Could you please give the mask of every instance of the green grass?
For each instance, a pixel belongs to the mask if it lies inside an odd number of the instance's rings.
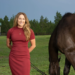
[[[50,36],[48,35],[44,35],[42,36],[36,36],[36,48],[30,53],[31,59],[30,59],[33,64],[41,70],[43,71],[48,75],[49,62],[48,59],[49,58],[48,53],[48,45]],[[0,36],[0,75],[11,75],[11,73],[8,62],[8,58],[10,50],[6,47],[6,36]],[[65,57],[62,53],[61,57],[60,66],[60,75],[63,75],[64,64],[65,62]],[[36,71],[32,66],[31,69],[30,75],[42,75],[40,73]],[[74,71],[72,67],[71,68],[69,75],[74,75],[75,72]],[[30,46],[30,43],[29,44]]]

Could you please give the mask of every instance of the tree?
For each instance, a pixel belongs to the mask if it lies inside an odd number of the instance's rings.
[[[47,34],[50,34],[50,36],[55,28],[55,24],[54,23],[50,21],[47,29]]]
[[[42,15],[40,18],[40,24],[39,22],[40,28],[40,34],[43,34],[44,28],[44,23],[43,25],[44,21],[44,17]]]
[[[40,27],[38,21],[34,19],[35,20],[31,20],[30,23],[31,27],[34,31],[36,35],[40,34]]]
[[[10,23],[10,27],[14,26],[13,25],[14,20],[15,16],[14,15],[10,18],[10,22],[8,23]]]
[[[56,26],[60,20],[61,20],[62,16],[57,10],[56,15],[57,16],[54,16],[55,19],[54,22]]]
[[[44,35],[47,33],[48,23],[49,22],[47,16],[44,20],[44,17],[42,15],[40,18],[40,22],[41,32],[40,30],[41,34],[45,34]]]
[[[29,21],[31,26],[31,27],[35,33],[35,35],[44,35],[51,34],[55,28],[59,21],[62,17],[62,16],[57,10],[56,15],[55,17],[54,15],[54,22],[49,21],[47,17],[45,19],[42,15],[40,18],[40,22],[38,22],[38,21],[34,19],[34,20]],[[12,26],[13,28],[13,24],[15,16],[13,15],[10,19],[10,21],[6,15],[4,18],[5,19],[0,19],[0,21],[2,25],[1,24],[1,29],[2,31],[0,32],[4,33],[8,33],[7,32]]]
[[[7,32],[10,27],[9,23],[8,19],[9,20],[7,16],[5,16],[4,19],[3,23],[2,26],[3,24],[3,29],[6,34]]]
[[[47,34],[47,31],[49,27],[49,21],[47,17],[44,19],[44,34]]]

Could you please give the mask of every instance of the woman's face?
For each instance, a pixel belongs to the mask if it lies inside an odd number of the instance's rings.
[[[23,27],[23,26],[25,23],[25,19],[24,15],[20,14],[22,15],[19,15],[18,20],[18,25],[19,27]]]

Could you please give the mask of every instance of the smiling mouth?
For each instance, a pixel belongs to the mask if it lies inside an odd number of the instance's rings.
[[[24,23],[19,23],[22,24]]]

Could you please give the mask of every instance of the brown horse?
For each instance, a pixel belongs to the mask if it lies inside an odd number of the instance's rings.
[[[65,55],[65,64],[64,71],[64,75],[68,75],[70,70],[70,66],[72,65],[75,70],[75,14],[70,13],[66,13],[59,22],[57,26],[53,32],[50,39],[49,44],[49,63],[50,61],[49,70],[49,74],[52,75],[60,75],[60,69],[59,65],[58,52],[59,51]]]

